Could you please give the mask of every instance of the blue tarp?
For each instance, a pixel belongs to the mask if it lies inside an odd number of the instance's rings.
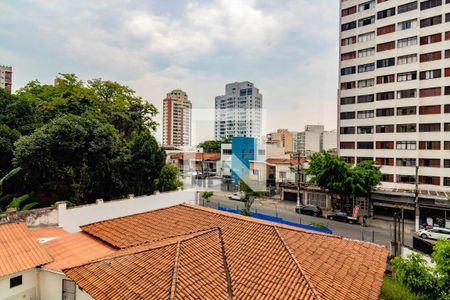
[[[281,218],[263,214],[251,212],[250,216],[255,218],[273,222],[277,223],[305,229],[330,234],[333,232],[329,229],[316,227],[315,226],[299,224],[294,222],[287,221]],[[224,211],[237,214],[239,214],[242,212],[238,209],[236,209],[221,207],[219,205],[218,209]]]

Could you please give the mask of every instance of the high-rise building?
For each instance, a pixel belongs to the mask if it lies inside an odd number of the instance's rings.
[[[191,146],[192,114],[192,104],[188,99],[186,92],[178,89],[170,92],[163,101],[163,146],[173,146],[177,147],[184,146]]]
[[[448,191],[450,187],[450,57],[450,8],[449,1],[435,0],[421,1],[341,0],[340,39],[340,69],[338,111],[339,154],[351,163],[367,160],[374,160],[382,166],[383,178],[383,186],[410,190],[414,189],[416,166],[419,166],[418,181],[420,190]]]
[[[250,137],[261,138],[262,124],[262,104],[263,98],[258,89],[251,82],[246,81],[227,84],[225,90],[225,95],[215,97],[215,139],[226,139],[234,136],[245,137]]]
[[[9,91],[10,93],[12,90],[12,67],[8,66],[4,66],[0,65],[0,88],[3,88]]]
[[[290,153],[294,151],[294,137],[296,133],[297,132],[292,132],[287,129],[278,129],[277,132],[267,134],[267,140],[270,141],[275,141],[280,142],[281,146],[285,148],[285,152]]]

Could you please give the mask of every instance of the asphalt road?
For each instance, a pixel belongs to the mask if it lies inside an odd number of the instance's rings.
[[[389,250],[393,234],[389,229],[388,225],[385,226],[388,228],[370,227],[363,227],[357,224],[351,224],[329,220],[325,218],[321,218],[305,215],[297,214],[292,206],[290,207],[282,204],[278,205],[265,205],[262,203],[256,203],[252,206],[251,211],[255,211],[263,214],[279,217],[289,221],[308,225],[312,223],[323,223],[337,235],[356,240],[362,240],[386,246]],[[209,206],[212,208],[217,208],[219,204],[223,207],[240,209],[244,207],[243,202],[233,200],[229,200],[226,196],[220,196],[214,195],[210,200]],[[405,244],[408,246],[412,246],[412,235],[405,232]]]

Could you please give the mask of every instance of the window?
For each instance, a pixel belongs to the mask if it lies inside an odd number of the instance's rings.
[[[76,298],[76,285],[74,281],[63,279],[62,284],[62,299],[67,300],[75,300]]]
[[[450,123],[444,123],[444,131],[449,132],[450,130]]]
[[[280,179],[285,179],[286,177],[286,172],[284,171],[280,171],[279,174]]]
[[[417,110],[416,106],[409,106],[405,107],[398,107],[397,110],[397,115],[400,116],[411,115],[415,115],[417,114]]]
[[[342,156],[342,157],[346,163],[350,164],[354,164],[355,162],[355,161],[354,157],[348,157]]]
[[[450,77],[450,68],[445,68],[444,72],[444,76],[446,77]]]
[[[417,36],[412,36],[414,37],[411,37],[400,39],[397,41],[397,47],[400,48],[409,47],[407,46],[417,45]]]
[[[341,76],[353,74],[357,73],[356,72],[356,67],[354,66],[351,67],[341,68]]]
[[[377,125],[376,128],[376,132],[379,133],[393,133],[394,131],[394,125]]]
[[[416,132],[417,130],[417,125],[414,123],[411,123],[407,124],[397,124],[397,132],[399,133]]]
[[[398,6],[398,14],[405,13],[409,11],[416,10],[418,8],[417,1],[415,1],[402,5]]]
[[[354,52],[350,52],[341,54],[341,61],[350,60],[356,58],[356,51],[352,51]]]
[[[397,141],[396,144],[396,149],[399,150],[416,150],[416,142],[414,141]]]
[[[10,278],[10,288],[14,288],[14,287],[22,285],[22,275],[18,275],[20,276],[17,276]]]
[[[419,109],[419,114],[421,115],[436,114],[440,114],[441,112],[441,106],[439,105],[432,105],[428,106],[421,106]]]
[[[397,80],[398,82],[407,81],[416,80],[417,78],[417,71],[412,71],[410,72],[398,73],[397,76]]]
[[[408,64],[417,62],[417,54],[411,54],[409,55],[399,56],[397,59],[397,64],[401,65],[404,64]]]
[[[340,127],[340,133],[343,134],[355,134],[355,127]]]
[[[377,109],[376,112],[377,117],[383,117],[390,116],[394,116],[394,108],[385,108],[381,109]]]
[[[388,42],[380,44],[377,45],[377,52],[387,51],[388,50],[395,49],[395,41],[390,41],[392,42]]]
[[[436,52],[432,52],[423,54],[420,55],[420,62],[426,62],[430,61],[439,60],[442,58],[442,52],[440,51],[434,51]]]
[[[400,31],[405,30],[412,29],[417,27],[417,19],[411,19],[413,20],[402,21],[404,22],[399,22],[397,25],[398,30]]]
[[[395,58],[389,58],[385,59],[377,60],[377,68],[381,68],[388,67],[395,65]]]
[[[374,116],[374,111],[372,110],[366,110],[362,111],[358,111],[357,113],[357,117],[358,119],[362,119],[373,118]]]
[[[359,80],[358,83],[358,88],[363,88],[370,87],[374,86],[374,80],[373,78],[371,79]]]
[[[393,166],[394,164],[394,159],[392,158],[378,158],[377,156],[376,160],[376,164],[381,165]]]
[[[410,89],[406,90],[403,90],[397,91],[397,98],[400,99],[409,98],[413,98],[417,97],[417,90],[415,89]]]
[[[374,147],[373,142],[366,141],[368,142],[357,142],[357,149],[373,149]]]
[[[422,28],[431,26],[439,24],[443,23],[442,22],[442,15],[438,15],[433,17],[427,18],[420,20],[420,27]]]
[[[358,134],[373,134],[373,126],[359,126],[357,129]]]
[[[442,38],[442,34],[440,33],[436,34],[421,37],[420,40],[420,45],[424,45],[439,42],[441,42]]]
[[[375,16],[372,16],[358,20],[358,27],[361,27],[366,26],[372,24],[376,23],[375,22]]]
[[[340,149],[355,149],[355,143],[353,142],[340,142]]]
[[[373,161],[373,157],[357,157],[357,163],[360,163],[364,161]]]
[[[345,38],[341,40],[341,46],[345,46],[353,44],[357,43],[356,42],[356,36],[352,36],[354,37]]]
[[[365,2],[361,4],[358,5],[358,10],[359,12],[371,9],[375,7],[375,0],[370,0],[372,1]]]
[[[355,104],[355,97],[345,97],[341,98],[341,105],[344,105]]]
[[[414,184],[415,182],[415,177],[411,175],[397,175],[397,177],[396,182],[399,183],[410,184]]]
[[[416,159],[414,158],[397,158],[396,163],[397,166],[416,166]]]
[[[395,92],[393,91],[389,92],[385,92],[379,93],[376,94],[376,99],[377,101],[390,100],[395,98]]]
[[[428,88],[420,89],[419,93],[419,97],[424,98],[422,97],[427,97],[440,96],[441,94],[441,87],[435,87],[433,88]]]
[[[380,142],[376,142],[376,149],[394,149],[394,142],[390,141],[378,141]]]
[[[341,112],[340,115],[340,119],[342,120],[351,119],[355,119],[355,112]]]
[[[419,132],[437,132],[441,131],[441,124],[439,123],[426,123],[424,124],[419,124]]]
[[[368,48],[364,49],[358,51],[358,58],[370,56],[374,55],[375,51],[375,49],[373,46],[372,48]]]
[[[450,168],[450,159],[444,159],[444,168]]]
[[[344,9],[341,10],[341,15],[342,17],[347,16],[353,14],[357,12],[356,6],[354,6]]]
[[[450,150],[450,141],[445,141],[444,144],[444,150]]]
[[[440,150],[441,146],[441,145],[440,141],[420,141],[419,144],[419,149],[422,150]]]
[[[450,186],[450,177],[444,177],[444,186]]]
[[[368,63],[370,64],[366,64],[360,65],[358,67],[358,73],[362,73],[372,71],[376,70],[375,69],[375,64],[373,63]]]
[[[445,16],[445,22],[450,22],[450,13],[446,13]],[[448,3],[449,2],[445,3],[448,4]]]
[[[450,104],[445,104],[444,107],[444,113],[450,113]]]
[[[424,1],[420,3],[420,8],[421,10],[425,10],[431,8],[442,5],[442,0],[427,0],[429,1]]]
[[[347,82],[341,83],[341,89],[343,90],[347,90],[356,88],[356,82],[354,81],[350,82]]]
[[[341,29],[342,33],[344,31],[350,30],[356,28],[356,21],[351,21],[353,22],[346,23],[341,25]]]
[[[419,183],[422,184],[439,185],[440,185],[440,179],[439,177],[431,176],[419,176]]]
[[[386,182],[394,182],[394,175],[392,174],[382,174],[381,181]]]
[[[370,32],[358,35],[358,42],[361,43],[368,41],[374,40],[375,36],[375,32],[373,31],[371,32]]]
[[[420,72],[420,80],[425,80],[429,79],[440,78],[441,76],[441,69],[438,69],[434,70],[424,71]]]
[[[395,32],[395,24],[391,24],[391,25],[384,26],[379,28],[377,28],[377,35],[382,35],[390,33]]]
[[[385,84],[395,82],[395,75],[393,74],[390,75],[378,76],[377,77],[377,84]]]
[[[223,149],[222,152],[223,155],[232,155],[232,149]]]
[[[396,15],[395,14],[395,7],[387,9],[386,10],[380,11],[377,14],[377,19],[382,19],[392,16]]]
[[[359,103],[366,103],[373,102],[374,100],[374,95],[372,94],[368,95],[362,95],[358,96],[357,101]]]
[[[446,95],[450,95],[450,86],[446,86],[445,88],[444,86],[444,94]]]

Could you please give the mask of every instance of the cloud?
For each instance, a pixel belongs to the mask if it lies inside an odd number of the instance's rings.
[[[161,109],[162,100],[167,92],[177,87],[187,91],[195,108],[214,108],[214,95],[223,94],[225,83],[241,80],[253,81],[264,95],[264,105],[269,111],[268,130],[284,127],[299,131],[307,123],[323,123],[329,127],[335,127],[335,109],[337,78],[338,4],[327,0],[168,0],[164,1],[150,0],[82,0],[76,1],[62,0],[0,1],[0,11],[6,12],[0,20],[0,37],[4,42],[0,48],[1,57],[6,60],[0,63],[14,65],[14,84],[16,88],[35,78],[50,83],[58,72],[76,72],[82,79],[99,78],[116,80],[131,86],[144,98],[148,99]],[[208,136],[214,133],[212,125]]]

